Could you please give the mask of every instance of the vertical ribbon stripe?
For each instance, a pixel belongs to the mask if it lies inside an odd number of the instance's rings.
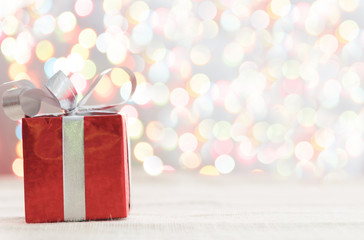
[[[84,116],[64,116],[62,124],[63,138],[63,189],[64,211],[64,221],[77,221],[86,219],[85,194],[85,180],[84,149]]]

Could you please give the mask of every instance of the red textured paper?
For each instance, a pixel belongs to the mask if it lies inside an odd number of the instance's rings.
[[[129,189],[126,128],[124,118],[120,115],[107,115],[103,116],[84,116],[85,187],[86,209],[86,220],[118,218],[127,217],[129,208]],[[23,125],[24,182],[26,223],[63,221],[63,169],[62,164],[62,117],[39,117],[35,118],[23,118]]]
[[[126,137],[121,115],[110,117],[107,118],[107,124],[105,124],[106,119],[102,116],[90,117],[84,117],[85,135],[84,143],[85,147],[85,183],[86,205],[86,219],[96,219],[119,218],[127,216],[127,211],[126,204],[127,200],[125,184],[126,176],[124,168],[126,164],[122,164],[119,158],[127,159],[124,154],[127,152]]]
[[[22,122],[23,148],[24,166],[25,214],[26,222],[32,223],[39,222],[46,222],[63,221],[63,175],[62,152],[62,117],[41,117],[39,118],[24,118]]]

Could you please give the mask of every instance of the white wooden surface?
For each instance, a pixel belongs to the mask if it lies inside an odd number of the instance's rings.
[[[133,207],[129,218],[124,220],[67,223],[28,224],[24,222],[23,191],[22,181],[13,177],[0,177],[0,240],[15,239],[150,239],[245,239],[331,239],[364,239],[364,179],[347,180],[337,183],[308,183],[272,180],[262,177],[246,177],[239,175],[212,177],[205,177],[194,174],[165,174],[156,178],[146,176],[142,173],[133,174],[132,197]]]

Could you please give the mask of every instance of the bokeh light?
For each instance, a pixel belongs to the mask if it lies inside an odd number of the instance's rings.
[[[144,162],[145,159],[154,155],[154,151],[152,146],[149,143],[145,142],[139,142],[139,143],[135,145],[134,149],[134,153],[135,157],[138,161]]]
[[[142,22],[146,20],[148,18],[149,14],[149,7],[147,3],[143,1],[136,1],[132,3],[129,9],[129,13],[131,18],[135,21],[138,22]]]
[[[183,166],[189,169],[195,169],[200,166],[202,161],[200,156],[193,152],[186,152],[182,153],[179,159],[179,160],[182,165]]]
[[[44,41],[41,41],[37,44],[35,52],[36,52],[36,55],[40,61],[44,62],[50,58],[53,57],[54,53],[54,47],[51,42],[47,40],[42,40]]]
[[[19,158],[23,158],[23,150],[22,141],[19,141],[16,145],[16,153]]]
[[[301,161],[308,161],[312,159],[314,152],[314,150],[312,146],[309,142],[305,141],[302,141],[297,144],[295,148],[295,156]]]
[[[220,155],[215,161],[215,166],[216,168],[220,173],[227,174],[233,171],[233,170],[235,166],[235,162],[233,158],[231,156],[227,155]]]
[[[144,169],[149,175],[156,176],[162,173],[163,169],[163,163],[161,159],[159,157],[155,156],[151,156],[149,157],[148,157],[144,160],[143,165]]]
[[[191,152],[195,151],[198,145],[198,142],[194,134],[190,133],[183,133],[179,138],[179,148],[184,152]]]
[[[112,87],[112,83],[110,78],[108,75],[104,75],[102,81],[101,79],[97,86],[96,84],[96,86],[94,92],[97,95],[101,97],[99,98],[105,98],[109,97],[113,90]]]
[[[201,175],[212,176],[216,176],[220,175],[218,171],[214,166],[210,165],[205,165],[207,166],[202,167],[199,172]]]
[[[106,13],[108,14],[115,13],[121,10],[122,6],[122,0],[104,0],[103,3],[103,8],[105,12]]]
[[[338,33],[339,35],[343,40],[350,41],[354,40],[358,35],[359,33],[359,27],[357,23],[355,21],[351,20],[344,20],[339,26]]]
[[[77,0],[74,6],[74,9],[78,16],[82,17],[86,17],[86,16],[90,15],[94,8],[94,5],[92,0]]]
[[[85,48],[90,48],[94,47],[96,43],[97,35],[95,31],[96,30],[90,29],[92,28],[89,28],[82,30],[79,35],[78,39],[81,46]]]
[[[42,35],[48,35],[52,34],[56,27],[56,20],[54,16],[50,15],[44,15],[36,20],[34,24],[34,31],[39,34]],[[63,15],[59,20],[59,21],[63,21],[68,16]],[[67,26],[61,24],[60,27],[63,28],[67,28]]]
[[[13,161],[12,166],[12,170],[15,175],[19,177],[23,177],[23,159],[19,158],[17,158]]]
[[[270,4],[271,12],[277,16],[282,17],[288,14],[291,8],[290,0],[272,0]]]
[[[76,26],[77,22],[77,19],[73,13],[69,11],[67,11],[62,13],[58,16],[57,21],[58,27],[64,32],[69,32],[73,30]]]
[[[144,133],[144,127],[143,123],[140,119],[134,118],[132,118],[132,117],[128,119],[128,136],[132,139],[140,139]]]
[[[182,1],[176,0],[166,1],[78,0],[71,3],[64,1],[25,1],[20,9],[17,2],[8,1],[9,10],[0,15],[0,37],[2,82],[28,79],[41,88],[47,79],[59,70],[67,74],[81,97],[88,90],[94,77],[104,69],[115,67],[96,87],[89,101],[93,104],[104,104],[120,102],[127,99],[130,88],[128,74],[118,66],[125,66],[135,72],[138,85],[134,96],[117,111],[128,116],[127,126],[131,144],[133,164],[143,168],[146,173],[154,176],[183,169],[207,176],[217,176],[236,173],[259,174],[288,178],[323,179],[333,173],[340,172],[350,175],[362,174],[364,153],[363,149],[364,87],[360,80],[364,77],[363,49],[364,45],[363,25],[361,19],[363,4],[360,0],[308,1],[277,0],[243,1],[194,0]],[[13,147],[17,157],[1,152],[8,161],[8,171],[20,176],[22,159],[21,142],[21,123],[15,126]]]

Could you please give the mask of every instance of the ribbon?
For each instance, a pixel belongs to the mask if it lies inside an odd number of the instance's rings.
[[[64,111],[64,115],[84,115],[89,113],[93,113],[118,112],[114,109],[121,107],[134,93],[136,88],[136,78],[133,72],[127,68],[123,67],[117,67],[124,70],[130,78],[131,88],[129,95],[124,101],[114,104],[90,106],[85,105],[86,102],[99,82],[102,80],[105,75],[111,72],[115,68],[110,68],[95,76],[88,90],[80,101],[77,101],[78,94],[69,78],[61,71],[59,71],[48,80],[45,85],[47,91],[35,87],[33,83],[28,80],[11,81],[0,85],[0,94],[4,91],[2,102],[4,112],[11,120],[18,120],[24,117],[24,115],[32,117],[36,116],[40,109],[42,101],[62,109]]]
[[[84,116],[66,116],[62,118],[63,157],[63,193],[64,215],[64,221],[75,221],[86,220],[86,205],[85,182],[85,166],[84,143]]]

